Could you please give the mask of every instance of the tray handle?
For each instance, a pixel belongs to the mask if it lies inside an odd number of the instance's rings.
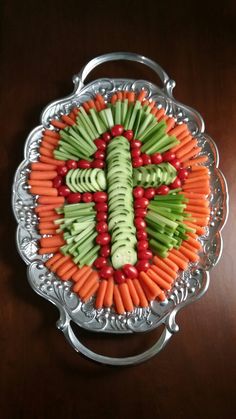
[[[169,78],[169,77],[162,67],[154,61],[142,55],[136,53],[126,52],[114,52],[102,55],[101,55],[93,59],[86,64],[78,74],[73,77],[73,81],[75,85],[75,89],[74,93],[78,93],[84,86],[85,81],[90,72],[99,65],[111,61],[122,60],[138,62],[145,65],[154,71],[158,76],[160,78],[163,85],[163,89],[168,96],[172,97],[172,91],[175,86],[175,81]]]
[[[71,324],[71,319],[66,315],[65,317],[64,315],[57,321],[57,328],[62,331],[65,337],[70,344],[75,350],[83,355],[88,358],[96,362],[107,365],[118,366],[123,366],[136,365],[148,360],[154,356],[162,350],[168,342],[176,330],[171,331],[165,326],[164,330],[156,343],[152,347],[145,351],[140,354],[132,356],[119,358],[102,355],[92,351],[83,344],[75,334],[72,329]]]

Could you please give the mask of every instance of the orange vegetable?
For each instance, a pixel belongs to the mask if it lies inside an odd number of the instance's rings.
[[[157,283],[152,280],[145,272],[140,272],[139,277],[140,279],[141,277],[141,283],[144,283],[145,285],[149,290],[152,296],[152,300],[156,299],[156,297],[160,294],[162,290],[160,288],[157,284]]]
[[[54,138],[59,139],[60,137],[59,133],[53,130],[46,129],[43,131],[43,135],[44,135]]]
[[[61,218],[60,217],[54,210],[51,210],[43,212],[40,214],[40,219],[47,219],[49,217],[53,216],[59,218],[57,217]]]
[[[38,203],[43,204],[56,204],[60,205],[64,204],[65,200],[65,198],[61,196],[57,196],[53,197],[49,196],[40,196],[37,201]]]
[[[158,275],[157,274],[151,267],[149,270],[148,268],[147,274],[159,287],[166,290],[170,290],[171,288],[171,284],[166,281]]]
[[[116,311],[118,314],[122,314],[126,311],[125,310],[120,293],[118,286],[119,285],[115,285],[114,288],[114,302]]]
[[[166,259],[161,259],[160,257],[156,256],[153,257],[153,262],[157,267],[161,269],[168,274],[174,279],[176,279],[177,275],[176,271],[169,267],[166,263]]]
[[[35,208],[35,212],[37,213],[41,213],[49,210],[54,210],[59,207],[57,206],[59,205],[39,205]]]
[[[188,129],[187,130],[182,132],[182,133],[178,135],[178,139],[182,142],[186,137],[190,135],[191,137],[191,135]]]
[[[190,233],[188,233],[188,239],[187,241],[183,241],[182,244],[184,245],[185,243],[189,245],[190,245],[198,250],[202,250],[200,249],[202,248],[201,243],[194,238],[193,239],[190,235]]]
[[[187,242],[185,241],[183,241],[182,244],[182,246],[191,251],[197,253],[200,249],[201,251],[201,246],[199,249],[193,246]],[[200,244],[199,241],[198,243]]]
[[[75,121],[67,115],[62,115],[61,118],[67,125],[73,126],[75,123]]]
[[[40,247],[52,247],[61,246],[65,244],[65,242],[61,235],[57,235],[53,237],[41,238],[40,241]]]
[[[176,136],[174,137],[178,138],[178,135],[182,134],[182,133],[187,131],[188,129],[187,125],[184,122],[183,124],[179,124],[167,133],[171,136]]]
[[[97,272],[98,271],[92,271],[88,277],[87,278],[85,282],[82,286],[78,292],[79,292],[79,296],[83,299],[90,289],[90,288],[94,286],[95,283],[98,283],[99,276]]]
[[[140,300],[135,288],[133,284],[133,282],[129,277],[126,281],[129,289],[131,298],[133,303],[135,306],[139,306]]]
[[[49,180],[53,179],[57,176],[57,172],[54,170],[50,170],[52,171],[32,171],[30,174],[30,180]]]
[[[189,167],[200,164],[201,163],[206,163],[204,162],[208,161],[208,157],[206,156],[200,156],[202,157],[198,157],[194,159],[185,161],[183,162],[183,166],[184,168]]]
[[[205,233],[205,232],[204,228],[201,227],[191,222],[187,221],[186,221],[183,223],[190,227],[196,230],[197,234],[200,235],[204,235]]]
[[[64,262],[66,263],[64,263],[58,268],[56,272],[59,277],[60,277],[66,273],[66,272],[72,268],[76,267],[74,263],[71,259],[71,258],[68,260]]]
[[[67,128],[65,127],[68,126],[64,123],[58,120],[54,120],[56,119],[52,120],[51,119],[51,124],[55,127],[61,129]]]
[[[28,182],[29,186],[33,186],[50,187],[50,189],[53,185],[52,181],[42,180],[28,180]]]
[[[85,296],[84,295],[83,301],[86,302],[95,294],[99,287],[99,283],[97,281],[89,290]]]
[[[101,103],[97,100],[95,100],[95,103],[96,109],[98,112],[102,110],[103,109]]]
[[[55,148],[56,147],[46,141],[43,140],[41,143],[41,147],[44,147],[42,148],[47,149],[53,151]]]
[[[82,268],[78,268],[76,273],[72,276],[73,281],[76,282],[87,272],[91,272],[91,268],[88,266],[84,265]]]
[[[174,118],[172,117],[167,117],[166,122],[166,132],[170,135],[171,135],[170,133],[172,129],[175,125],[176,122]]]
[[[73,266],[62,275],[60,275],[60,279],[64,281],[66,281],[70,280],[72,276],[77,270],[77,266]]]
[[[188,185],[196,183],[194,182],[209,180],[209,175],[206,173],[199,176],[189,177],[184,181],[185,186],[186,185]]]
[[[199,153],[201,152],[202,148],[200,147],[196,147],[191,151],[190,151],[180,158],[180,160],[182,163],[187,161],[198,154]]]
[[[155,265],[152,265],[151,269],[164,280],[170,284],[172,284],[174,280],[172,276],[168,273],[160,268],[154,264]]]
[[[102,280],[99,285],[98,292],[96,298],[95,306],[98,310],[99,309],[103,307],[104,297],[106,292],[107,284],[107,280]]]
[[[31,170],[42,171],[55,171],[56,169],[56,167],[57,166],[44,163],[38,162],[34,162],[32,163],[31,164]]]
[[[181,140],[180,144],[177,145],[170,150],[174,152],[174,153],[178,150],[183,149],[181,148],[187,144],[189,144],[192,139],[192,136],[190,135],[186,135],[188,136],[185,136],[183,140]],[[180,137],[178,137],[178,140],[180,140]]]
[[[89,104],[87,103],[89,102],[84,102],[83,105],[83,107],[87,113],[89,112],[90,108]]]
[[[152,111],[151,109],[151,114],[155,116],[157,115],[158,109],[157,107],[153,107]]]
[[[189,260],[193,262],[197,262],[199,260],[199,256],[195,253],[192,251],[181,245],[179,249],[180,254],[181,253],[189,259]]]
[[[65,165],[65,161],[59,160],[41,155],[39,158],[40,161],[46,163],[53,164],[57,166],[63,166]]]
[[[187,204],[185,210],[187,212],[191,212],[189,213],[193,212],[191,211],[203,214],[205,214],[209,215],[210,213],[210,209],[207,207],[193,205]]]
[[[112,277],[110,278],[109,278],[107,282],[107,286],[104,298],[104,307],[110,307],[112,305],[113,301],[114,282],[114,281]]]
[[[61,258],[57,260],[52,264],[51,263],[50,269],[52,272],[56,272],[59,267],[63,265],[66,261],[70,259],[70,257],[68,256],[62,256]]]
[[[58,145],[59,139],[52,137],[48,136],[44,135],[46,136],[43,136],[43,142],[54,147],[56,147]]]
[[[178,265],[177,265],[167,257],[165,258],[161,258],[163,259],[163,263],[164,261],[173,271],[177,272],[179,269]]]
[[[146,298],[145,294],[142,288],[139,280],[138,279],[134,279],[133,282],[133,284],[138,295],[140,302],[140,306],[143,307],[148,307],[148,302]]]
[[[79,293],[81,289],[82,288],[93,271],[89,266],[89,269],[81,275],[79,279],[78,279],[73,287],[73,291],[77,293]],[[72,276],[72,278],[73,280],[76,274],[76,273]]]
[[[43,221],[39,223],[38,226],[39,229],[47,229],[56,230],[58,227],[51,221],[52,222],[48,221],[50,222],[46,221]]]
[[[48,188],[36,186],[32,186],[30,190],[31,193],[37,195],[43,195],[51,197],[56,197],[58,194],[58,190],[55,188]]]
[[[135,92],[131,91],[129,92],[128,93],[128,102],[130,103],[135,101]]]
[[[189,141],[188,140],[187,144],[183,145],[177,150],[176,155],[177,158],[180,159],[186,155],[188,153],[197,145],[197,140],[195,139],[193,139]]]
[[[180,194],[183,194],[186,198],[190,199],[192,198],[197,199],[201,199],[206,200],[206,194],[201,193],[197,193],[189,191],[187,192],[180,192]]]
[[[98,93],[96,96],[96,100],[100,103],[102,109],[104,109],[106,106],[104,98],[101,94]]]
[[[188,264],[187,262],[186,262],[181,258],[170,252],[169,251],[169,255],[168,258],[178,265],[180,269],[185,270],[187,268]]]
[[[41,248],[38,250],[38,254],[42,255],[52,253],[56,253],[59,249],[59,247],[52,247],[50,248]]]
[[[49,268],[51,268],[49,267],[58,260],[62,258],[63,256],[62,254],[58,252],[49,259],[48,260],[45,264],[46,267]],[[48,249],[50,249],[49,247]]]
[[[205,166],[200,165],[196,164],[192,166],[191,169],[191,174],[196,174],[196,172],[202,172],[200,171],[205,172],[203,171],[207,172],[208,172],[208,168]]]
[[[121,101],[122,101],[123,97],[123,95],[121,91],[117,91],[116,95],[117,93],[117,99]]]
[[[157,109],[156,118],[158,121],[165,115],[165,109],[163,108],[160,108],[158,111]]]
[[[51,150],[49,150],[45,148],[42,146],[40,146],[39,150],[40,154],[47,157],[52,158],[54,157],[53,151]]]
[[[118,286],[119,288],[120,293],[124,308],[125,308],[125,310],[129,312],[133,310],[134,308],[130,293],[127,283],[123,283]]]
[[[95,109],[96,108],[94,100],[90,100],[86,103],[88,103],[90,109]]]
[[[194,189],[203,187],[206,188],[204,187],[209,187],[209,180],[207,177],[207,180],[198,180],[193,182],[189,184],[184,183],[183,187],[183,191],[187,191],[196,188]]]
[[[52,236],[57,234],[55,229],[39,229],[40,236],[41,235],[50,235]]]
[[[144,100],[147,95],[147,91],[144,89],[142,89],[139,93],[137,99],[138,100],[141,102]]]
[[[112,98],[111,99],[111,104],[115,104],[117,100],[117,94],[113,94]]]

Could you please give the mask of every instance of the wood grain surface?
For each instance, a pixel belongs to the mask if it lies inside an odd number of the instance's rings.
[[[25,418],[30,419],[59,418],[113,418],[222,419],[236,418],[236,258],[235,253],[236,217],[236,145],[236,12],[235,1],[226,0],[218,5],[212,1],[106,1],[61,0],[44,2],[3,0],[0,7],[1,21],[1,54],[0,63],[1,99],[1,146],[0,159],[1,179],[0,344],[0,418],[5,419]],[[211,283],[208,292],[199,302],[189,306],[178,315],[179,332],[158,356],[139,366],[126,368],[102,367],[83,358],[70,347],[55,326],[59,314],[55,308],[32,291],[27,281],[25,265],[16,252],[15,237],[16,224],[11,213],[11,188],[14,172],[23,157],[24,142],[29,132],[38,124],[41,111],[51,101],[69,94],[73,88],[71,78],[84,64],[97,55],[112,51],[131,51],[143,54],[157,61],[177,83],[174,96],[180,101],[197,109],[205,120],[207,132],[215,139],[220,155],[220,166],[227,179],[231,198],[229,220],[223,232],[224,246],[222,258],[211,274]],[[137,353],[153,344],[160,331],[129,337],[96,336],[81,331],[82,339],[92,348],[105,353],[119,356]],[[100,77],[128,77],[149,79],[158,84],[156,76],[142,66],[131,63],[117,62],[102,66],[91,74],[90,80]]]

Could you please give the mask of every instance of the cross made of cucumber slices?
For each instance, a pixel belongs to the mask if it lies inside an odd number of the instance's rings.
[[[176,170],[170,163],[162,163],[157,165],[151,164],[135,168],[132,167],[129,141],[124,136],[116,136],[110,140],[107,147],[106,166],[105,170],[96,168],[80,169],[70,169],[66,176],[66,183],[72,192],[91,192],[106,191],[108,195],[108,229],[111,236],[111,259],[113,266],[117,269],[126,264],[134,264],[137,262],[136,241],[136,229],[134,225],[134,214],[133,187],[140,186],[144,188],[154,187],[154,188],[172,183],[176,176]]]

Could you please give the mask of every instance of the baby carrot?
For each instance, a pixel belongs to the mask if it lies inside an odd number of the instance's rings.
[[[30,180],[50,180],[54,179],[57,175],[57,172],[54,170],[50,170],[52,171],[32,171],[30,174]]]
[[[206,163],[204,162],[208,161],[208,157],[206,156],[201,156],[194,159],[190,160],[188,160],[183,162],[183,166],[184,168],[189,167],[200,164],[201,163]]]
[[[117,94],[113,94],[113,96],[111,98],[111,104],[115,104],[117,100]]]
[[[52,210],[48,210],[50,211],[46,211],[40,214],[40,220],[43,219],[48,219],[46,218],[50,219],[50,217],[57,217],[52,219],[57,219],[58,217],[60,218],[58,214],[56,214],[56,212]]]
[[[192,136],[190,135],[186,135],[188,136],[185,136],[183,140],[180,141],[182,142],[171,149],[174,153],[178,150],[182,149],[182,147],[191,142]],[[179,140],[180,140],[179,136],[178,139]]]
[[[83,107],[87,113],[89,112],[90,108],[89,104],[87,103],[89,102],[84,102],[83,105]]]
[[[63,276],[67,271],[73,267],[74,269],[75,265],[74,262],[70,259],[66,261],[65,260],[65,264],[64,262],[56,271],[56,273],[60,278],[62,274]]]
[[[63,265],[66,261],[70,259],[70,256],[63,256],[63,257],[57,260],[50,266],[50,270],[53,272],[56,272],[59,267]]]
[[[54,147],[56,147],[58,145],[59,139],[53,137],[47,136],[43,136],[43,142],[53,146]]]
[[[88,291],[85,296],[84,295],[83,301],[86,302],[94,295],[95,295],[99,287],[99,283],[97,281]]]
[[[142,89],[139,93],[137,99],[138,100],[141,102],[144,100],[147,95],[147,91],[144,89]]]
[[[188,264],[189,263],[185,262],[182,258],[180,258],[174,254],[170,252],[169,251],[169,255],[168,257],[172,260],[178,265],[180,269],[185,270],[187,268]]]
[[[186,155],[189,152],[197,145],[197,140],[195,139],[193,139],[189,141],[188,140],[187,144],[183,145],[177,150],[176,155],[177,158],[180,159]]]
[[[60,275],[60,279],[64,281],[66,281],[70,280],[72,276],[77,270],[77,266],[73,266],[62,275]]]
[[[99,309],[103,307],[103,303],[106,290],[107,286],[107,280],[102,280],[99,284],[98,292],[97,293],[95,305],[96,309]]]
[[[65,127],[68,126],[64,123],[58,120],[53,119],[52,121],[51,119],[51,124],[55,127],[61,129],[67,128]]]
[[[166,281],[159,276],[153,271],[155,270],[150,269],[147,271],[147,275],[161,288],[166,290],[170,290],[171,288],[171,284]]]
[[[161,117],[163,117],[165,115],[165,111],[164,108],[160,108],[159,110],[158,108],[156,115],[155,115],[157,120],[159,121]]]
[[[133,282],[129,277],[126,281],[127,284],[129,289],[131,298],[133,303],[135,306],[139,306],[140,300],[135,288],[133,284]]]
[[[55,145],[54,147],[51,143],[50,145],[47,141],[42,140],[41,144],[41,148],[42,146],[45,150],[46,149],[53,151],[55,149]]]
[[[166,121],[166,132],[170,135],[171,135],[170,133],[172,129],[175,125],[176,122],[174,118],[172,117],[168,117]]]
[[[185,180],[184,184],[191,184],[195,182],[209,180],[209,176],[206,172],[205,174],[203,174],[199,176],[189,177]]]
[[[121,91],[117,91],[116,95],[117,93],[117,99],[122,101],[123,97],[123,95]]]
[[[75,121],[67,115],[62,115],[61,118],[67,125],[73,126],[75,123]]]
[[[191,222],[186,221],[183,223],[190,227],[194,229],[195,229],[197,234],[200,235],[200,236],[205,234],[205,232],[204,228],[201,227]]]
[[[184,122],[183,124],[179,124],[168,132],[168,133],[170,136],[174,136],[178,138],[178,135],[182,134],[183,132],[187,131],[188,128],[186,124]]]
[[[37,195],[43,195],[51,197],[56,197],[58,194],[58,190],[55,188],[48,188],[36,186],[32,186],[30,190],[31,193]]]
[[[54,138],[59,139],[60,137],[59,133],[53,130],[46,129],[43,131],[43,135],[44,135]]]
[[[207,173],[209,172],[207,167],[205,166],[199,165],[195,164],[197,165],[193,165],[191,168],[191,175],[196,175],[200,173],[201,172],[207,172]]]
[[[118,314],[122,314],[126,311],[125,310],[120,293],[118,286],[119,285],[115,285],[114,288],[114,302],[116,311]]]
[[[88,103],[90,109],[95,109],[96,108],[94,100],[90,100],[86,103]]]
[[[200,190],[202,186],[203,187],[209,187],[209,180],[207,179],[208,180],[203,180],[195,181],[189,184],[184,183],[183,187],[182,188],[184,192],[186,189],[186,191],[199,188]]]
[[[209,221],[209,217],[202,217],[197,214],[193,213],[192,212],[192,216],[194,217],[194,222],[199,226],[204,227],[208,225]]]
[[[201,250],[202,246],[201,247],[201,243],[198,243],[200,242],[190,236],[190,232],[188,235],[188,239],[187,241],[183,241],[182,244],[188,243],[186,244],[190,245],[198,250]]]
[[[40,196],[37,201],[38,203],[43,204],[56,204],[60,205],[64,204],[65,200],[65,198],[61,196],[57,196],[53,197],[49,196]]]
[[[77,293],[79,293],[82,287],[83,287],[86,282],[88,278],[91,274],[93,272],[91,268],[88,269],[88,270],[84,272],[76,282],[74,286],[73,287],[73,291]],[[72,277],[73,280],[75,278],[73,277],[77,274],[75,273]]]
[[[34,162],[32,163],[31,164],[31,170],[42,171],[52,171],[56,170],[56,167],[57,166],[44,163],[38,162]]]
[[[197,249],[196,247],[194,247],[187,242],[185,240],[183,243],[182,241],[182,246],[191,251],[196,253],[201,249]]]
[[[88,277],[86,281],[80,289],[79,292],[79,296],[83,299],[93,285],[98,282],[99,277],[97,271],[92,271]]]
[[[33,186],[50,187],[50,189],[53,185],[53,182],[52,181],[42,180],[28,180],[28,181],[29,186]]]
[[[63,166],[65,165],[65,161],[59,160],[41,155],[39,158],[40,161],[45,163],[57,165],[55,166]]]
[[[97,100],[95,100],[95,103],[96,109],[98,112],[102,110],[103,109],[101,103]]]
[[[48,221],[50,222],[46,221],[43,221],[38,224],[38,228],[41,230],[42,229],[47,229],[56,230],[58,227],[51,221],[52,222]]]
[[[158,267],[164,271],[168,274],[174,279],[176,279],[177,275],[176,271],[171,268],[166,264],[166,260],[164,258],[163,260],[157,256],[154,256],[153,259],[153,263]]]
[[[46,267],[49,268],[51,268],[49,267],[58,260],[62,258],[64,256],[59,252],[58,252],[49,259],[48,260],[45,264]],[[50,249],[52,248],[47,248]]]
[[[36,213],[41,215],[41,213],[42,213],[49,210],[54,210],[59,207],[57,206],[59,205],[55,205],[55,204],[53,205],[39,205],[34,209]]]
[[[151,109],[151,114],[155,116],[156,116],[157,112],[158,112],[158,108],[157,107],[153,107],[152,111]]]
[[[187,257],[182,254],[179,250],[173,249],[170,251],[177,256],[181,258],[186,262],[190,261],[189,260]]]
[[[181,248],[180,246],[179,251],[181,253],[189,259],[190,261],[195,262],[199,260],[199,256],[195,253],[185,247],[184,248],[181,244]]]
[[[112,305],[113,301],[114,282],[114,281],[112,277],[110,277],[107,282],[107,286],[106,291],[104,297],[104,307],[110,307]]]
[[[203,214],[205,214],[209,215],[210,213],[210,209],[207,207],[198,206],[194,205],[187,204],[185,210],[187,211],[185,212],[190,212],[191,214],[191,211]]]
[[[178,138],[181,142],[182,144],[182,142],[186,137],[190,136],[192,139],[192,137],[189,130],[187,128],[187,130],[182,132],[182,133],[178,135]]]
[[[139,280],[138,279],[134,279],[133,282],[133,284],[138,295],[140,302],[140,306],[143,307],[148,307],[148,302],[146,298],[145,294],[142,288]]]
[[[152,265],[151,269],[158,275],[163,279],[170,284],[172,284],[174,280],[172,276],[168,273],[165,271],[161,269],[157,266],[156,265]]]
[[[52,247],[50,248],[41,248],[38,250],[38,254],[42,255],[52,253],[56,253],[59,249],[59,247]]]
[[[130,103],[135,101],[135,92],[131,91],[129,92],[128,93],[128,102]]]
[[[54,214],[49,216],[43,217],[40,216],[40,223],[41,221],[44,222],[48,222],[52,221],[51,222],[56,220],[62,217],[57,215],[58,214]]]
[[[39,234],[42,235],[48,235],[52,236],[57,234],[55,228],[54,230],[50,229],[39,229]]]
[[[74,282],[76,282],[87,272],[91,272],[91,268],[88,266],[84,265],[82,268],[78,268],[76,273],[74,274],[73,274],[72,278]]]
[[[49,149],[42,147],[44,146],[40,146],[39,149],[39,153],[44,156],[51,158],[53,158],[54,155],[52,150],[47,150]]]
[[[53,237],[41,238],[40,241],[40,246],[43,247],[52,247],[61,246],[65,244],[65,242],[61,235],[57,235]]]
[[[161,258],[163,259],[163,263],[164,261],[173,271],[178,272],[179,268],[177,264],[176,264],[167,257],[165,258]]]
[[[97,95],[96,93],[96,99],[100,104],[103,110],[106,106],[105,101],[103,96],[102,95],[98,93]]]
[[[130,293],[127,283],[123,283],[118,286],[119,288],[120,293],[121,297],[125,310],[129,312],[133,310],[134,308]]]
[[[68,114],[68,117],[74,121],[75,124],[77,114],[74,113],[74,110],[70,110],[72,111]]]
[[[201,152],[202,148],[200,147],[195,147],[194,149],[185,154],[180,159],[180,160],[182,163],[187,161],[193,157],[194,157],[199,153]]]
[[[158,286],[156,282],[155,282],[144,272],[140,272],[139,277],[140,277],[142,282],[144,283],[151,293],[153,297],[152,299],[154,300],[162,291],[159,286]]]

